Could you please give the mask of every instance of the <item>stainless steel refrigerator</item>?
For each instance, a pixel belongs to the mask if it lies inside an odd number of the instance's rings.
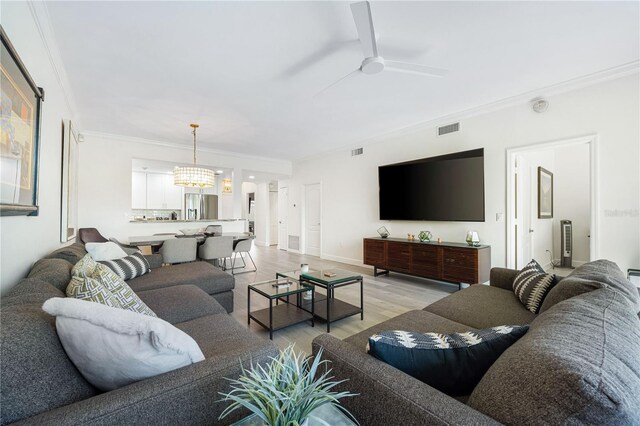
[[[211,220],[218,219],[218,195],[212,195],[192,193],[185,194],[185,218],[188,220]]]

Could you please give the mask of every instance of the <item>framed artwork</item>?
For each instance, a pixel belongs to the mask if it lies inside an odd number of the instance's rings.
[[[38,170],[41,104],[44,98],[44,91],[36,86],[3,29],[0,25],[1,46],[0,51],[0,216],[25,215],[36,216],[38,212]]]
[[[542,219],[553,218],[553,173],[541,167],[538,167],[538,218]]]
[[[62,122],[62,177],[61,200],[61,242],[67,242],[76,238],[77,220],[78,161],[78,139],[77,134],[70,121]]]

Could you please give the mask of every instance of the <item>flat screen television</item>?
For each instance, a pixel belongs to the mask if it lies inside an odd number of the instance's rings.
[[[379,167],[379,208],[381,220],[449,221],[483,222],[485,218],[484,193],[484,149],[472,150]]]

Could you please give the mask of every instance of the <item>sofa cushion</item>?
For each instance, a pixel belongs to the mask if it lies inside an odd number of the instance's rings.
[[[472,330],[460,333],[445,334],[432,332],[424,333],[396,330],[377,333],[369,338],[368,352],[376,358],[451,396],[469,395],[488,369],[504,351],[526,333],[528,326],[511,326],[505,325],[481,330]]]
[[[562,301],[540,315],[531,323],[529,332],[503,354],[489,370],[474,390],[468,402],[470,406],[505,424],[637,424],[640,404],[640,322],[631,303],[619,292],[608,288],[603,288]]]
[[[56,327],[58,335],[67,354],[84,377],[97,388],[104,391],[109,391],[204,360],[204,356],[195,341],[185,333],[163,320],[136,312],[70,298],[52,298],[43,305],[43,310],[56,317]]]
[[[68,246],[62,247],[54,251],[44,258],[51,259],[62,259],[66,260],[75,265],[78,261],[82,259],[87,253],[82,243],[75,243]]]
[[[69,261],[62,259],[49,259],[45,258],[37,261],[33,266],[27,277],[30,278],[36,278],[47,282],[64,292],[71,279],[71,271],[73,266]]]
[[[365,353],[369,337],[374,334],[387,330],[410,330],[423,333],[432,332],[436,332],[446,334],[469,331],[470,326],[461,324],[432,313],[421,310],[413,310],[400,315],[373,326],[363,331],[346,338],[344,341],[354,346],[357,351]]]
[[[608,260],[601,259],[587,263],[578,267],[567,277],[589,280],[604,284],[622,293],[635,307],[636,312],[640,312],[640,296],[637,287],[632,284],[625,276],[616,263]]]
[[[154,290],[142,291],[137,293],[141,300],[151,309],[155,312],[158,317],[170,323],[174,324],[191,320],[204,316],[222,313],[226,313],[226,311],[216,300],[201,289],[193,285],[180,285]]]
[[[7,307],[3,306],[1,310],[0,335],[1,340],[0,367],[0,407],[1,424],[7,424],[43,412],[94,396],[98,393],[81,375],[67,356],[56,333],[55,319],[41,310],[41,303]]]
[[[424,310],[477,329],[487,328],[507,324],[526,325],[535,319],[536,315],[526,309],[515,295],[513,291],[491,286],[476,284],[448,296],[428,306]]]
[[[148,274],[133,279],[128,281],[129,286],[136,292],[161,288],[178,285],[196,285],[209,294],[218,293],[234,289],[235,284],[235,280],[233,276],[213,266],[206,262],[198,261],[189,263],[173,265],[151,270]]]
[[[539,311],[543,301],[549,290],[555,285],[555,275],[546,273],[536,260],[532,260],[518,272],[513,281],[513,291],[524,306],[530,311],[536,315]]]
[[[562,280],[551,289],[545,298],[539,312],[541,313],[546,311],[556,304],[562,301],[581,294],[596,290],[605,286],[603,283],[581,278],[572,277],[570,276]]]
[[[44,281],[33,278],[27,278],[21,280],[4,295],[0,299],[1,307],[27,304],[31,304],[35,303],[40,305],[50,298],[55,297],[64,297],[64,293],[52,285]]]
[[[225,313],[223,314],[209,315],[192,320],[176,324],[176,327],[184,331],[197,342],[206,359],[215,358],[223,358],[228,354],[235,354],[250,353],[255,351],[264,346],[272,346],[271,342],[253,333],[231,316]],[[231,362],[239,362],[237,356],[234,356],[235,360]]]

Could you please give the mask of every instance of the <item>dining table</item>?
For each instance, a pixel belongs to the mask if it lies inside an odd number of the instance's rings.
[[[211,235],[201,234],[186,235],[178,234],[176,235],[172,234],[166,235],[133,236],[129,237],[129,245],[140,247],[145,246],[158,247],[162,245],[165,241],[176,238],[195,238],[200,243],[204,242],[205,239]],[[232,236],[234,239],[234,243],[241,240],[248,239],[254,239],[256,235],[251,235],[240,232],[230,232],[224,233],[220,234],[210,236]]]

